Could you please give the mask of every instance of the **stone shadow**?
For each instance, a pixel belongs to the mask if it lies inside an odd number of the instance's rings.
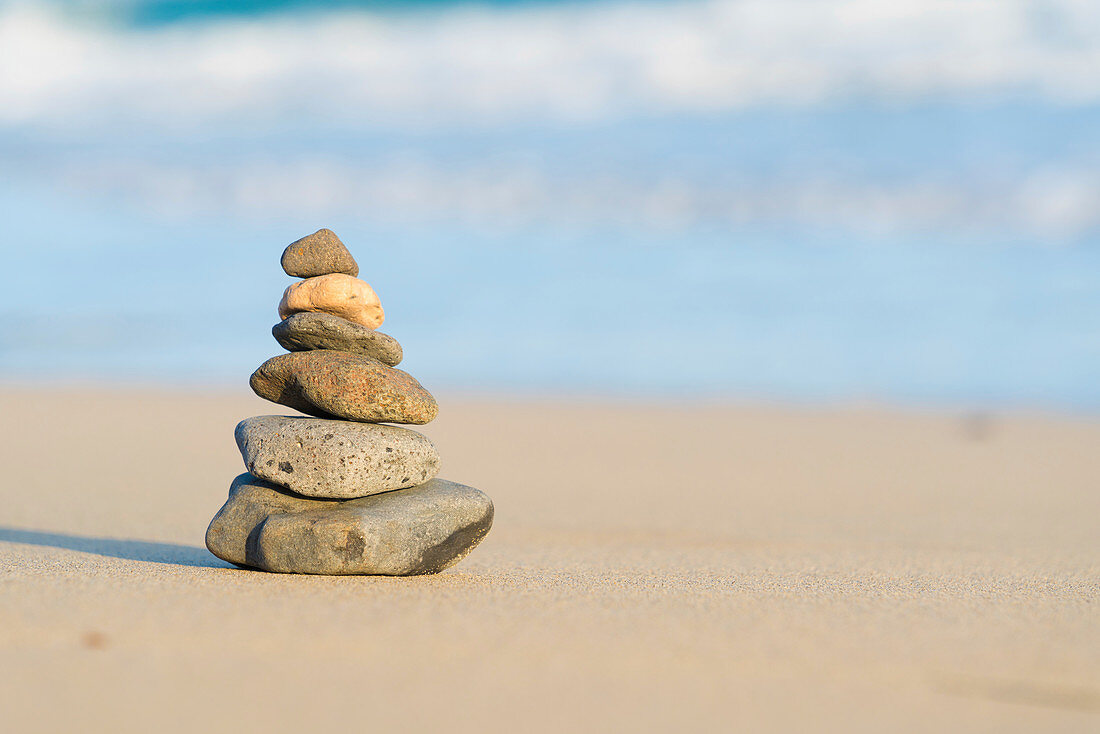
[[[52,547],[114,558],[195,567],[222,568],[234,568],[231,564],[220,561],[205,548],[179,544],[135,540],[81,536],[63,533],[47,532],[0,526],[0,542],[7,542]]]

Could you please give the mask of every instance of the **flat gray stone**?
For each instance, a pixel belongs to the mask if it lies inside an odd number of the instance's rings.
[[[421,434],[402,427],[313,418],[268,415],[248,418],[237,424],[235,438],[247,468],[253,475],[308,497],[349,499],[424,484],[439,472],[439,456],[430,440]]]
[[[336,234],[330,230],[323,228],[288,245],[281,257],[281,266],[287,274],[294,277],[307,278],[336,273],[341,273],[356,277],[360,271],[354,258]]]
[[[494,510],[491,500],[477,489],[437,478],[417,487],[349,500],[306,499],[245,472],[233,481],[227,501],[211,522],[206,535],[207,548],[216,556],[234,564],[276,572],[339,575],[414,575],[438,572],[460,561],[485,537],[492,525]]]
[[[333,350],[370,357],[390,366],[395,366],[401,362],[403,355],[401,345],[393,337],[332,314],[317,312],[301,312],[292,315],[272,327],[272,333],[277,342],[290,352],[324,349]]]

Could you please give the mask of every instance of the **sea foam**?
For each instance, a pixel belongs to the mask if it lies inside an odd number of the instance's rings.
[[[63,126],[143,121],[159,125],[189,125],[226,120],[273,121],[285,115],[318,119],[434,127],[457,124],[490,125],[519,120],[589,120],[643,114],[695,113],[766,104],[816,104],[832,100],[872,98],[900,102],[933,96],[1026,97],[1061,103],[1096,102],[1100,97],[1100,9],[1090,0],[974,0],[966,3],[931,0],[837,0],[706,0],[699,2],[620,2],[491,8],[462,6],[430,11],[375,13],[356,11],[268,15],[146,27],[96,23],[40,5],[6,4],[0,13],[0,122]]]

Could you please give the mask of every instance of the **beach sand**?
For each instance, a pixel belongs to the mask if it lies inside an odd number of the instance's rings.
[[[204,531],[242,465],[231,434],[239,418],[286,411],[241,391],[167,392],[97,388],[8,388],[1,390],[0,577],[0,715],[7,732],[370,731],[379,726],[448,731],[1098,731],[1100,713],[1100,423],[1083,418],[919,412],[872,407],[648,406],[592,401],[477,399],[442,395],[440,419],[424,428],[443,456],[443,477],[480,487],[496,501],[496,527],[465,562],[437,576],[412,578],[312,577],[274,575],[232,568],[203,548]]]

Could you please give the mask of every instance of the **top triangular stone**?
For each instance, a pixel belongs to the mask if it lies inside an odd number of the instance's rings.
[[[287,274],[295,277],[306,278],[335,273],[342,273],[357,277],[359,269],[355,259],[335,233],[328,229],[321,229],[292,243],[284,251],[281,258],[281,266]]]

